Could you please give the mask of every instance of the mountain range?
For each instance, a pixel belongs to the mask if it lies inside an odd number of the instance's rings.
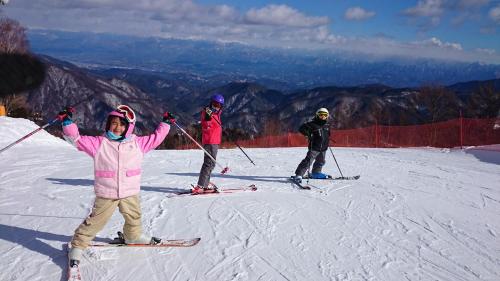
[[[77,33],[47,30],[29,30],[28,36],[34,52],[44,54],[90,68],[119,68],[126,69],[133,68],[156,72],[171,77],[183,77],[187,79],[198,80],[198,84],[210,87],[222,86],[233,81],[242,81],[254,83],[285,92],[333,85],[340,86],[351,86],[381,84],[393,87],[418,87],[426,85],[449,85],[464,81],[500,79],[500,65],[403,58],[377,59],[358,54],[288,49],[266,49],[234,43],[225,43],[191,40],[169,39],[79,32]]]
[[[474,81],[446,86],[435,86],[396,88],[379,84],[351,87],[331,86],[284,92],[255,83],[242,81],[228,83],[222,86],[211,88],[201,80],[179,80],[154,72],[126,69],[87,69],[47,56],[40,56],[41,61],[46,65],[46,77],[40,88],[26,92],[26,104],[35,112],[39,112],[47,121],[66,105],[75,105],[77,110],[74,117],[85,132],[97,134],[102,131],[107,113],[118,104],[127,103],[138,113],[137,133],[143,133],[154,130],[164,111],[172,111],[179,115],[179,123],[183,126],[197,126],[200,111],[209,101],[209,97],[215,92],[223,94],[226,100],[223,116],[223,120],[225,128],[245,137],[253,137],[259,135],[278,134],[289,131],[296,131],[299,125],[313,117],[317,108],[325,107],[330,110],[333,127],[339,129],[365,127],[376,123],[384,125],[407,125],[427,123],[447,120],[462,115],[466,117],[500,117],[500,80]]]

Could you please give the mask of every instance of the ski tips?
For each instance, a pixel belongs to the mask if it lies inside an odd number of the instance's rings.
[[[229,171],[229,167],[227,167],[223,168],[223,170],[221,172],[221,174],[225,174]]]

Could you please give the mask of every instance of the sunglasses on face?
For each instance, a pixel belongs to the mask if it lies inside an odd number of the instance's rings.
[[[327,113],[318,113],[318,116],[323,117],[327,117],[330,115]]]
[[[125,105],[119,105],[116,110],[119,112],[124,114],[126,120],[130,123],[134,123],[136,120],[136,116],[134,112],[129,106]]]

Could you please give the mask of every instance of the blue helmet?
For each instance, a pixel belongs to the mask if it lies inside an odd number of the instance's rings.
[[[212,102],[216,102],[222,105],[224,105],[224,97],[220,94],[214,94],[213,96],[212,94],[211,100]]]

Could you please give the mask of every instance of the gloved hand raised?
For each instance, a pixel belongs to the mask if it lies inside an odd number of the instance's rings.
[[[70,106],[68,106],[59,112],[56,118],[61,121],[65,121],[67,120],[71,121],[72,116],[75,111],[76,113],[76,110],[72,107]]]
[[[170,125],[176,123],[176,119],[177,117],[173,114],[169,112],[165,112],[163,115],[163,117],[162,121]]]
[[[213,110],[209,107],[205,107],[205,111],[208,116],[211,117],[211,116],[213,112]]]
[[[213,113],[213,110],[209,107],[205,107],[204,110],[206,114],[205,115],[205,120],[207,121],[211,120],[211,117]]]

